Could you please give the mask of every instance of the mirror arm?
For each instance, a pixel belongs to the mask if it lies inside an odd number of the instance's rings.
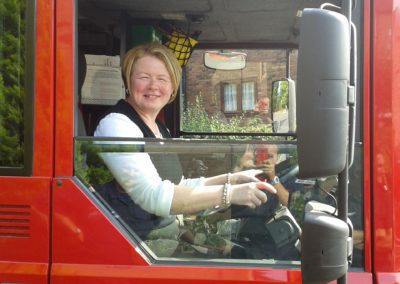
[[[348,88],[349,121],[349,132],[348,151],[347,151],[345,167],[338,177],[339,181],[338,215],[341,220],[347,222],[348,214],[348,175],[349,165],[351,166],[354,160],[355,125],[356,86],[356,63],[357,58],[356,33],[355,27],[352,23],[351,13],[352,9],[352,0],[343,0],[342,5],[342,14],[348,19],[351,39],[351,47],[350,74],[350,80]],[[341,277],[337,281],[338,284],[347,284],[347,273]]]
[[[356,122],[356,102],[357,72],[357,49],[356,28],[354,24],[355,23],[351,23],[351,54],[350,77],[350,84],[348,97],[349,111],[349,168],[351,167],[354,161],[355,134]]]
[[[338,214],[340,219],[346,221],[348,217],[348,175],[349,165],[351,166],[354,160],[355,125],[356,88],[356,84],[357,72],[356,74],[357,59],[356,30],[351,18],[352,4],[353,0],[344,0],[342,3],[342,13],[348,18],[351,38],[351,44],[350,77],[348,98],[349,112],[349,147],[346,159],[346,164],[344,170],[339,175],[339,207]],[[347,284],[347,273],[341,277],[337,281],[338,284]]]
[[[351,18],[352,4],[353,0],[343,0],[342,3],[341,10],[343,15],[348,19],[349,23],[351,23]],[[350,30],[350,25],[349,28]]]
[[[338,216],[340,220],[342,220],[347,223],[348,217],[348,158],[346,155],[346,160],[345,167],[342,172],[339,173],[338,178]],[[347,282],[347,273],[344,274],[344,275],[337,279],[337,284],[346,284]]]

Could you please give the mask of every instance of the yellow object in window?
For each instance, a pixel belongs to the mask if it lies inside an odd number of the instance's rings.
[[[198,43],[198,41],[183,33],[174,29],[170,34],[165,34],[168,40],[164,45],[171,49],[175,54],[175,55],[179,62],[182,67],[187,63],[193,51],[193,47]]]

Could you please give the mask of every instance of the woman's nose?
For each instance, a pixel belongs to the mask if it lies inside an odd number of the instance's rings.
[[[158,85],[156,79],[152,78],[150,78],[148,85],[149,88],[152,89],[158,88]]]

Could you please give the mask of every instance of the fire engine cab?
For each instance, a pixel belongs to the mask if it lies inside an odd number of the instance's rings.
[[[0,283],[249,283],[396,283],[400,281],[398,206],[400,123],[396,109],[400,109],[400,0],[298,0],[16,0],[1,0],[0,9]],[[259,178],[273,185],[280,194],[267,193],[268,201],[257,208],[235,205],[225,208],[210,208],[196,213],[172,215],[155,224],[157,229],[145,232],[136,224],[143,210],[116,180],[104,157],[124,156],[150,156],[159,177],[177,185],[180,181],[262,168],[263,160],[273,165],[274,179]],[[182,66],[182,79],[176,99],[161,111],[158,118],[167,126],[172,137],[159,139],[141,138],[95,137],[94,133],[99,120],[108,109],[127,96],[121,73],[121,63],[127,50],[146,42],[156,42],[169,48]],[[179,224],[180,232],[177,236],[164,229],[173,224]]]

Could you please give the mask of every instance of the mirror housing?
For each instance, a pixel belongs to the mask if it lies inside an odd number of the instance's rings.
[[[204,65],[209,68],[219,70],[238,70],[242,69],[246,67],[246,59],[247,55],[245,53],[237,52],[212,51],[208,51],[204,53]]]
[[[272,96],[271,94],[272,102],[272,119],[273,131],[279,133],[296,133],[296,97],[295,82],[291,79],[286,78],[278,80],[272,82]]]
[[[348,95],[350,75],[350,34],[349,23],[345,16],[336,12],[319,9],[305,9],[302,14],[300,25],[297,89],[297,133],[298,147],[299,177],[304,178],[328,176],[337,174],[343,170],[345,166],[348,143],[348,131],[349,118]]]
[[[302,281],[304,283],[324,284],[341,277],[346,274],[350,261],[351,263],[353,242],[352,237],[352,223],[349,219],[345,222],[334,215],[335,210],[332,206],[314,201],[310,201],[306,206],[304,222],[302,227],[301,244],[301,259]]]

